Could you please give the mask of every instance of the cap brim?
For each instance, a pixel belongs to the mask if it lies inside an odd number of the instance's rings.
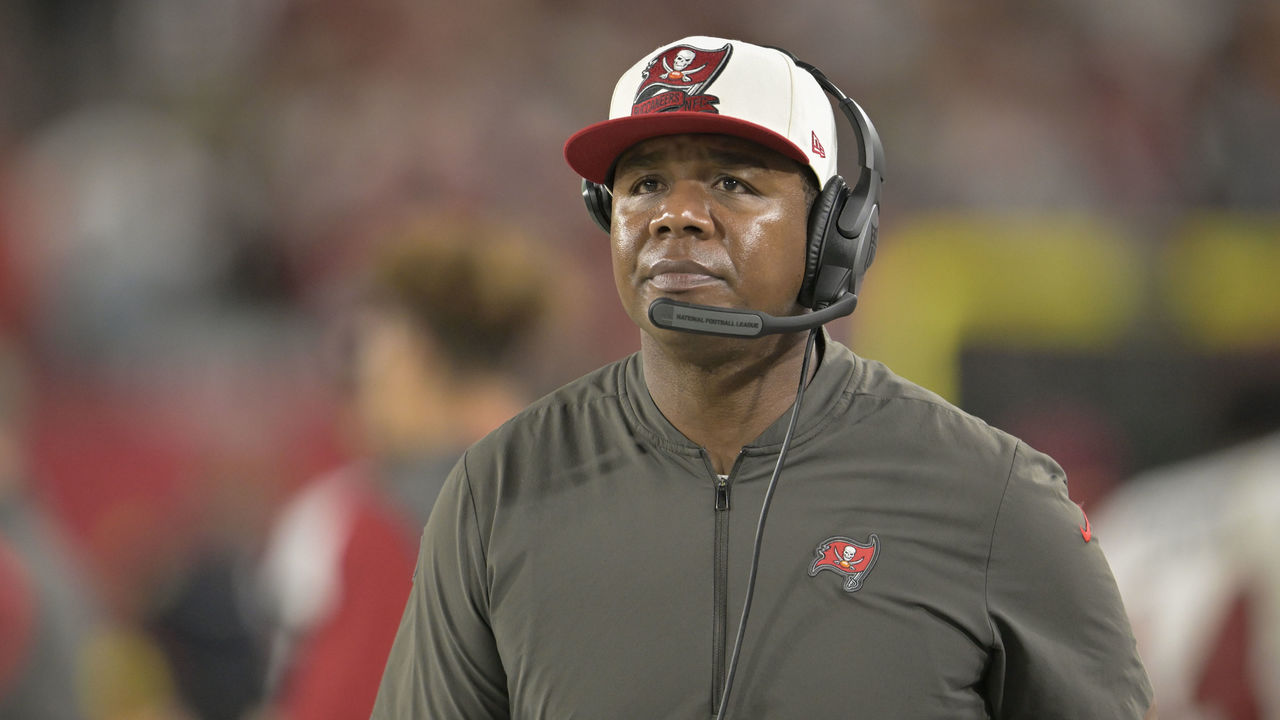
[[[759,125],[731,117],[707,112],[676,111],[670,112],[628,116],[600,122],[582,129],[569,138],[564,147],[564,156],[571,168],[584,178],[595,183],[607,183],[614,164],[621,154],[636,143],[655,137],[680,134],[702,133],[731,135],[760,144],[808,166],[809,160],[803,150],[788,139]]]

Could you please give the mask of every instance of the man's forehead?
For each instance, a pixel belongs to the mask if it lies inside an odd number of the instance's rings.
[[[782,154],[751,141],[727,135],[711,134],[682,134],[651,138],[638,143],[622,153],[615,166],[615,171],[638,168],[645,168],[676,160],[709,160],[723,166],[740,168],[755,167],[779,170],[803,170],[799,164]]]

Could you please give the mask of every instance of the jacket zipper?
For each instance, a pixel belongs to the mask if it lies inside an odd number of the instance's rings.
[[[715,500],[714,591],[713,660],[711,698],[711,714],[716,715],[719,698],[723,691],[726,668],[727,599],[728,563],[728,517],[730,488],[727,479],[717,478]]]
[[[712,682],[710,704],[710,713],[713,717],[717,712],[725,680],[727,657],[728,585],[729,519],[731,478],[735,475],[743,456],[739,454],[728,476],[721,477],[712,472],[715,482],[715,519],[713,575],[713,615]]]

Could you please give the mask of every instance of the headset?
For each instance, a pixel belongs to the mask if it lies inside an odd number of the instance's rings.
[[[827,94],[833,97],[853,129],[861,162],[857,182],[851,186],[838,174],[829,179],[814,201],[808,217],[805,273],[797,301],[814,312],[780,318],[755,310],[714,307],[658,298],[651,303],[648,313],[654,326],[686,332],[734,337],[758,337],[766,334],[809,331],[798,386],[784,438],[764,497],[756,529],[744,602],[716,716],[717,720],[725,719],[752,603],[766,519],[797,424],[819,327],[854,311],[863,279],[876,254],[881,186],[883,182],[884,152],[877,132],[864,110],[830,81],[821,71],[781,48],[769,46],[787,55],[795,64],[810,73]],[[605,232],[610,232],[612,196],[609,186],[582,180],[582,193],[589,215]]]
[[[768,334],[811,330],[854,311],[865,274],[875,257],[878,235],[880,195],[883,181],[884,151],[877,131],[865,111],[814,66],[800,60],[785,49],[769,46],[787,55],[795,64],[810,73],[827,94],[832,96],[854,131],[860,162],[858,180],[850,186],[839,173],[828,180],[811,206],[807,227],[806,262],[798,303],[816,312],[798,316],[778,318],[759,311],[706,306],[659,298],[649,306],[649,319],[658,327],[696,333],[738,337],[757,337]],[[590,218],[607,233],[611,229],[612,191],[607,185],[582,180],[582,195]]]

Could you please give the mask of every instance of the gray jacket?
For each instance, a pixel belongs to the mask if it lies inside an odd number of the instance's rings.
[[[827,338],[822,362],[810,386],[764,534],[757,585],[729,711],[733,718],[1141,718],[1152,696],[1119,595],[1097,539],[1068,495],[1063,472],[1051,459]],[[717,478],[705,454],[666,420],[648,395],[637,354],[603,368],[545,397],[470,449],[453,469],[425,529],[413,587],[372,717],[453,719],[706,718],[714,714],[743,601],[758,510],[787,424],[786,414],[741,453],[727,478]]]

